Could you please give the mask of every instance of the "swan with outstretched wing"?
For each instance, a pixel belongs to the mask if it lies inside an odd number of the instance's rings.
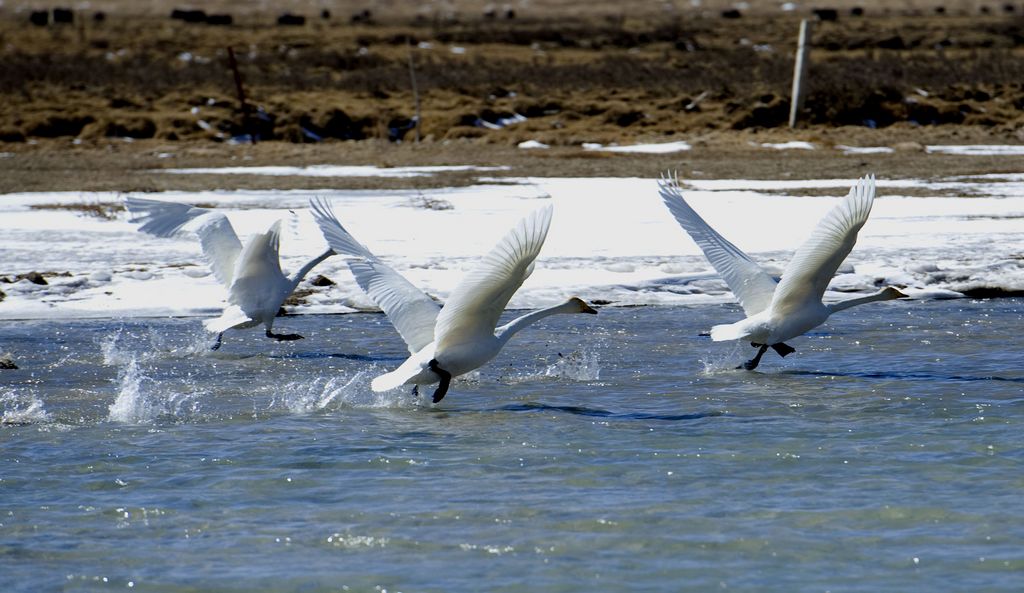
[[[778,283],[746,254],[713,229],[685,200],[677,178],[666,174],[659,180],[659,193],[672,215],[699,247],[739,301],[747,317],[739,322],[713,326],[711,336],[714,341],[745,339],[759,349],[755,357],[742,365],[747,371],[756,368],[767,349],[771,348],[784,357],[796,350],[784,342],[822,324],[833,313],[864,303],[907,297],[894,287],[887,287],[867,296],[826,305],[822,301],[825,290],[839,266],[853,248],[859,231],[868,219],[875,195],[875,180],[872,175],[861,178],[844,199],[825,215],[807,240],[793,255]]]
[[[328,242],[335,251],[352,257],[348,264],[358,284],[384,312],[406,342],[411,356],[395,370],[375,378],[371,384],[372,390],[380,392],[411,384],[417,392],[419,385],[439,384],[433,395],[433,402],[439,402],[448,391],[451,379],[480,367],[495,357],[515,333],[543,318],[560,313],[597,313],[586,303],[575,296],[556,306],[531,312],[499,327],[497,323],[509,300],[531,274],[549,229],[553,210],[551,206],[538,209],[519,222],[458,284],[442,307],[375,256],[344,229],[326,201],[316,198],[311,203],[313,215]]]

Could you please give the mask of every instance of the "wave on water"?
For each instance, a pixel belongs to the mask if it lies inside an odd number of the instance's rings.
[[[559,412],[588,417],[595,417],[616,420],[650,420],[673,421],[685,421],[724,416],[725,412],[717,411],[686,414],[663,414],[639,412],[614,412],[597,408],[592,408],[580,406],[573,406],[551,405],[540,403],[509,404],[501,408],[506,411],[523,412]]]
[[[28,425],[50,421],[50,415],[44,408],[43,402],[34,395],[14,391],[0,392],[0,407],[3,411],[0,417],[0,425]]]
[[[948,375],[935,373],[908,371],[894,371],[886,372],[872,371],[852,372],[800,370],[786,370],[781,373],[792,375],[833,377],[837,376],[870,379],[928,380],[939,380],[945,382],[984,382],[988,381],[999,382],[1011,382],[1024,383],[1024,377],[1007,377],[991,375]]]
[[[108,421],[130,424],[149,424],[165,416],[176,417],[192,414],[198,411],[199,393],[182,393],[168,389],[167,385],[161,385],[143,373],[139,368],[138,360],[130,357],[120,373],[120,385],[116,399],[109,407]]]

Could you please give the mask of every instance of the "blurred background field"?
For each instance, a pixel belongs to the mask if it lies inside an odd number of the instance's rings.
[[[688,142],[742,155],[750,144],[802,140],[820,144],[904,145],[908,154],[929,143],[1021,143],[1024,134],[1024,2],[949,1],[883,2],[571,2],[554,0],[501,2],[138,2],[101,0],[72,6],[58,17],[51,2],[14,2],[0,6],[0,144],[17,159],[2,169],[46,168],[50,152],[73,160],[101,146],[98,158],[115,150],[123,162],[167,152],[218,162],[239,156],[229,145],[253,135],[271,147],[246,151],[254,160],[303,162],[325,151],[295,148],[303,144],[336,146],[330,152],[381,165],[517,158],[506,151],[528,140],[578,155],[584,143]],[[791,78],[799,21],[815,19],[807,97],[797,130],[788,129]],[[420,136],[430,153],[395,146],[414,140],[416,111],[410,60],[420,101]],[[233,48],[250,106],[248,117],[238,100],[227,48]],[[568,169],[583,174],[607,158],[589,155]],[[7,181],[8,190],[39,180]],[[59,176],[46,176],[50,188]]]

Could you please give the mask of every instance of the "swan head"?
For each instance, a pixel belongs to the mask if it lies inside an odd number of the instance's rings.
[[[891,286],[890,286],[881,290],[879,294],[882,298],[882,300],[889,300],[905,298],[909,298],[909,296],[904,293],[896,288]]]
[[[578,297],[573,297],[565,304],[570,307],[569,312],[578,313],[597,314],[597,310],[592,307]]]

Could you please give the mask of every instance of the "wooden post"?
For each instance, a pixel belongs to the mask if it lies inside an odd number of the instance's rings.
[[[411,43],[411,38],[407,36],[408,61],[412,92],[413,92],[415,108],[415,142],[419,144],[420,138],[421,112],[419,95],[414,66],[413,51]]]
[[[798,46],[796,53],[791,95],[791,105],[789,119],[789,128],[795,127],[798,114],[802,110],[804,99],[803,87],[806,81],[809,62],[810,39],[813,26],[812,21],[808,19],[802,19],[800,27]]]
[[[256,135],[252,128],[250,118],[250,108],[246,100],[242,79],[238,67],[236,58],[232,47],[228,45],[227,49],[229,61],[229,65],[232,70],[237,94],[239,99],[243,117],[243,128],[249,135],[252,144],[256,144],[257,140]]]

